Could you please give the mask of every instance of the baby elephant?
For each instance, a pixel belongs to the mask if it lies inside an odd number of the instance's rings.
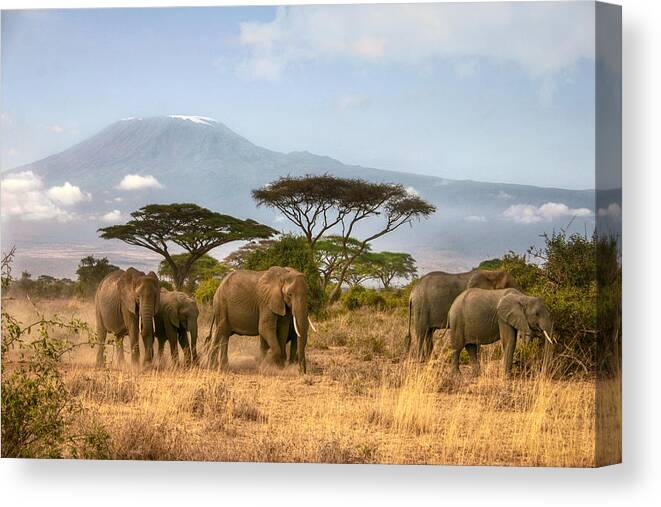
[[[531,335],[531,330],[541,331],[549,342],[554,343],[551,338],[552,324],[550,315],[541,298],[527,296],[515,289],[489,290],[473,288],[464,291],[455,299],[450,309],[448,319],[451,332],[450,345],[453,351],[452,363],[455,370],[459,371],[459,358],[461,350],[466,347],[475,372],[479,374],[479,345],[496,342],[500,337],[504,355],[504,368],[506,376],[510,374],[517,337],[517,333],[527,337]]]
[[[172,360],[174,364],[178,364],[178,355],[177,340],[183,350],[187,364],[197,363],[198,359],[196,347],[197,337],[197,321],[199,312],[195,300],[183,292],[171,291],[161,288],[159,309],[155,316],[155,332],[158,342],[158,361],[161,365],[163,358],[163,352],[166,339],[169,343]],[[190,332],[190,345],[188,338]]]

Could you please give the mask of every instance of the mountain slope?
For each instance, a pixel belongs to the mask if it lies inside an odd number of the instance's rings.
[[[241,217],[251,217],[279,228],[287,227],[271,210],[256,207],[250,196],[251,190],[281,176],[328,173],[339,176],[400,183],[437,206],[438,211],[432,218],[410,230],[406,228],[384,238],[374,247],[398,249],[415,253],[427,267],[463,268],[486,256],[500,255],[509,250],[521,251],[537,241],[540,233],[564,226],[571,220],[571,210],[585,208],[594,212],[595,193],[591,190],[571,190],[520,185],[452,180],[435,177],[346,165],[334,159],[305,152],[281,153],[257,146],[214,119],[200,117],[171,116],[163,117],[126,119],[112,124],[88,139],[62,152],[13,170],[15,172],[30,170],[42,178],[47,186],[60,185],[67,181],[92,194],[92,201],[81,205],[82,211],[100,216],[115,208],[124,215],[149,202],[192,202]],[[127,174],[153,175],[163,187],[129,191],[118,189],[120,182]],[[562,212],[564,208],[527,219],[515,214],[531,210],[516,207],[514,216],[502,215],[511,206],[529,206],[533,213],[546,203],[564,204],[569,212]],[[586,216],[574,221],[572,227],[582,232],[593,227],[592,217]],[[96,221],[77,233],[87,241],[95,237],[94,231],[102,224]]]

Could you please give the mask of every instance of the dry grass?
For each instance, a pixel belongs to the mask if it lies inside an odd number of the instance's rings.
[[[258,345],[256,338],[233,337],[230,342],[230,373],[199,369],[132,370],[114,367],[101,371],[93,368],[95,351],[82,346],[68,358],[64,368],[68,387],[90,414],[111,435],[110,456],[116,459],[202,460],[288,462],[459,464],[595,467],[595,382],[587,380],[557,381],[536,377],[505,380],[500,375],[500,362],[489,361],[485,352],[481,376],[475,380],[466,366],[460,378],[451,374],[443,355],[426,365],[399,361],[406,322],[400,315],[377,312],[357,312],[333,317],[318,325],[319,332],[311,337],[308,352],[309,374],[300,378],[296,366],[274,371],[260,371],[257,365]],[[93,323],[91,304],[72,302],[38,302],[39,311],[83,318]],[[619,390],[613,387],[609,427],[602,430],[619,436]],[[34,309],[18,301],[9,301],[6,309],[27,323]],[[614,447],[605,451],[606,459],[617,460],[619,450]],[[201,318],[201,336],[205,336],[209,320]]]

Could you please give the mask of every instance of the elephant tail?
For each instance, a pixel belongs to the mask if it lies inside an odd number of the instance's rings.
[[[405,348],[406,352],[409,352],[411,343],[411,333],[412,311],[412,300],[410,297],[409,299],[408,325],[407,334],[405,337]]]
[[[205,348],[209,348],[211,342],[211,338],[213,333],[213,328],[215,321],[215,312],[214,312],[210,326],[208,335],[207,336],[205,340]]]

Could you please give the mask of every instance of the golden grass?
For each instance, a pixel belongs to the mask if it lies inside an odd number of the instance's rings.
[[[333,317],[317,325],[319,332],[311,336],[308,351],[308,375],[300,377],[294,365],[282,370],[259,370],[257,338],[233,337],[230,341],[230,372],[222,373],[202,368],[133,371],[130,367],[99,370],[93,368],[95,351],[82,346],[69,356],[63,370],[70,392],[79,399],[91,418],[101,424],[111,436],[110,456],[116,459],[196,460],[291,462],[440,464],[595,467],[595,382],[588,379],[559,381],[539,377],[504,379],[500,373],[500,362],[490,360],[485,352],[480,378],[474,378],[466,366],[459,378],[452,374],[442,354],[427,365],[400,360],[406,321],[398,314],[362,311]],[[76,315],[93,323],[92,303],[64,302],[36,303],[44,314]],[[611,461],[619,458],[619,389],[612,388],[610,424],[615,444],[606,454]],[[19,301],[9,301],[5,308],[26,323],[34,309]],[[201,318],[202,338],[207,333],[208,317]]]

